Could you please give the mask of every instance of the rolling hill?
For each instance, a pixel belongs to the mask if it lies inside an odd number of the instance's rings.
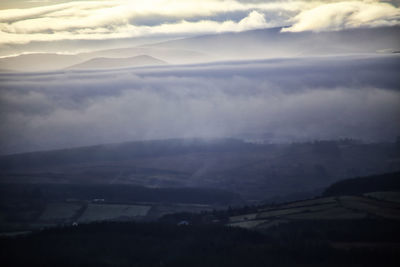
[[[129,184],[150,187],[200,187],[217,188],[239,193],[247,201],[262,201],[273,197],[302,192],[301,197],[317,195],[324,188],[335,182],[349,177],[362,176],[391,171],[399,171],[400,167],[394,153],[396,149],[394,143],[380,144],[364,144],[329,141],[293,144],[253,144],[234,139],[172,139],[164,140],[143,141],[75,148],[10,155],[0,157],[0,183],[65,183],[80,184],[84,183],[97,184]]]

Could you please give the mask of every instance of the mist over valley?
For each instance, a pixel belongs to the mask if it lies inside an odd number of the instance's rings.
[[[397,266],[399,261],[400,235],[400,19],[400,1],[358,0],[289,1],[273,0],[188,0],[44,1],[6,0],[0,2],[0,248],[1,262],[8,266],[346,266]]]

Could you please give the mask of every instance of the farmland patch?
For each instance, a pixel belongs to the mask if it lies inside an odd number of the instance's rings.
[[[142,217],[146,216],[151,207],[152,206],[140,205],[127,205],[105,204],[89,204],[87,208],[83,214],[77,221],[81,222],[100,221],[118,219],[119,218],[123,218]]]

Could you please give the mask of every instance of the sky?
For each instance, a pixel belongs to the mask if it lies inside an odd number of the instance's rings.
[[[274,0],[270,1],[242,0],[148,0],[82,1],[36,0],[25,1],[20,0],[2,0],[0,4],[0,48],[15,53],[12,48],[17,46],[19,52],[29,52],[33,44],[45,44],[57,42],[58,52],[63,53],[76,53],[81,48],[83,43],[93,41],[90,45],[84,46],[86,50],[96,50],[96,41],[109,41],[109,46],[127,45],[125,40],[147,38],[155,38],[161,40],[179,38],[202,34],[229,32],[237,32],[261,28],[284,27],[283,31],[293,32],[312,31],[334,31],[351,28],[392,26],[400,24],[400,14],[399,1],[354,0],[350,1],[306,1]]]

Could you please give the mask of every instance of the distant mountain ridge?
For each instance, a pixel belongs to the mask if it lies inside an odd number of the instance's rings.
[[[78,63],[82,61],[82,58],[77,55],[67,55],[51,53],[34,53],[32,54],[22,54],[22,55],[0,58],[0,68],[5,69],[11,71],[26,71],[30,72],[43,71],[55,70],[62,69],[67,67]]]
[[[370,53],[381,53],[381,51],[397,51],[400,47],[400,27],[394,26],[392,27],[349,29],[340,31],[322,32],[313,32],[309,31],[301,32],[281,32],[282,28],[276,28],[260,29],[241,32],[232,32],[217,34],[204,35],[176,40],[167,41],[150,45],[146,47],[177,49],[189,48],[195,51],[212,56],[214,60],[268,58],[322,55],[338,55]]]
[[[0,58],[0,69],[20,71],[46,71],[59,70],[71,67],[90,68],[94,67],[103,69],[111,65],[112,68],[154,64],[159,64],[164,60],[171,64],[187,64],[233,60],[279,58],[287,58],[303,56],[322,56],[360,54],[392,54],[400,50],[400,26],[391,27],[350,29],[341,31],[327,32],[281,32],[281,28],[260,29],[241,32],[232,32],[216,34],[204,35],[137,46],[96,51],[71,55],[44,53],[29,54],[12,57]],[[146,55],[157,60],[149,60],[150,62],[135,63],[131,62],[136,56]]]
[[[147,55],[140,55],[132,57],[124,58],[106,58],[104,57],[94,58],[78,64],[69,67],[66,69],[81,69],[79,70],[88,69],[109,69],[116,68],[131,67],[142,66],[159,65],[163,65],[168,63],[164,61]]]
[[[158,47],[151,44],[150,45],[146,45],[134,47],[128,47],[112,49],[103,50],[79,54],[79,56],[85,59],[89,59],[98,57],[115,58],[123,58],[130,57],[138,55],[148,55],[154,57],[158,59],[164,60],[171,64],[185,64],[190,63],[205,62],[209,60],[209,56],[207,54],[196,51],[194,51],[189,48],[178,48],[180,49],[161,47],[163,46]]]

